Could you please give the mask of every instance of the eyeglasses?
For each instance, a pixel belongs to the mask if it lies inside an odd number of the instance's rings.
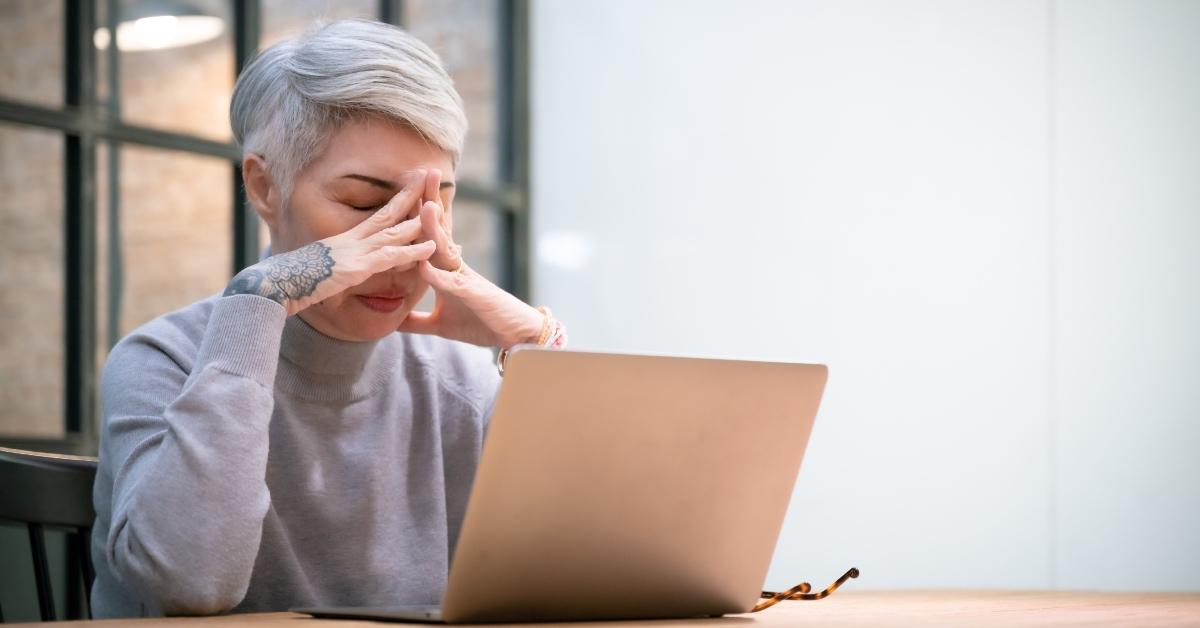
[[[851,568],[827,588],[817,593],[811,593],[811,584],[804,582],[782,592],[761,591],[761,596],[764,600],[755,606],[750,612],[758,612],[770,607],[784,600],[820,600],[830,595],[849,579],[858,577],[860,573],[857,568]]]

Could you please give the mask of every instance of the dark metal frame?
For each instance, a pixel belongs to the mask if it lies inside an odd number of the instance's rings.
[[[97,442],[97,318],[97,145],[107,143],[109,160],[109,325],[105,332],[110,347],[117,339],[121,281],[117,163],[120,144],[127,143],[222,158],[230,161],[233,184],[231,274],[258,260],[258,218],[247,206],[241,180],[240,151],[236,145],[122,122],[119,116],[119,64],[115,43],[108,48],[110,103],[96,102],[96,51],[92,38],[97,25],[96,0],[64,0],[64,106],[58,109],[0,98],[0,121],[61,131],[64,136],[64,380],[65,438],[56,439],[25,438],[0,435],[0,443],[26,448],[71,453],[95,453]],[[458,181],[458,197],[487,203],[503,214],[501,285],[522,299],[529,298],[529,211],[528,0],[498,0],[500,53],[496,68],[502,93],[498,109],[500,184],[490,185],[468,180]],[[235,70],[239,72],[257,49],[261,23],[260,0],[233,0]],[[379,0],[379,19],[402,26],[404,0]],[[107,0],[107,21],[114,34],[116,0]]]
[[[529,4],[527,0],[504,0],[500,20],[500,46],[501,54],[499,75],[502,92],[498,117],[501,121],[498,162],[500,166],[501,179],[508,191],[507,197],[497,204],[504,209],[504,221],[506,237],[502,240],[502,257],[506,265],[503,272],[503,283],[514,294],[525,300],[530,299],[530,223],[529,216],[530,164],[529,47]]]
[[[252,264],[258,258],[258,219],[247,207],[242,180],[241,154],[233,159],[232,176],[233,201],[232,205],[233,245],[232,274]],[[260,2],[256,1],[241,1],[236,3],[234,19],[235,29],[235,74],[239,76],[257,49],[260,30]]]
[[[75,133],[67,133],[65,140],[64,171],[65,247],[64,273],[66,286],[63,300],[66,340],[64,385],[67,391],[77,391],[65,396],[65,420],[67,433],[81,433],[91,425],[96,402],[94,368],[95,359],[96,283],[96,203],[95,192],[96,132],[86,126]],[[82,119],[95,118],[95,47],[91,39],[95,28],[95,4],[89,1],[69,1],[65,13],[65,108],[80,111]],[[89,173],[90,176],[75,177],[72,173]]]

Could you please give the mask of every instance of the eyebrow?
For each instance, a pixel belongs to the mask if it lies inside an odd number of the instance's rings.
[[[361,174],[347,174],[339,178],[347,178],[362,181],[371,185],[377,187],[390,191],[396,191],[398,186],[393,182],[386,180]],[[443,189],[455,187],[455,183],[451,181],[442,181],[438,189]]]

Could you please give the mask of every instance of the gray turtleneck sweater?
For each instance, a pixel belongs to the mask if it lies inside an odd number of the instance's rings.
[[[348,343],[326,337],[269,299],[248,295],[210,298],[150,322],[126,337],[111,351],[102,380],[103,413],[92,553],[97,573],[91,600],[95,617],[285,610],[292,606],[439,604],[499,380],[488,351],[439,338],[396,333],[372,343]]]

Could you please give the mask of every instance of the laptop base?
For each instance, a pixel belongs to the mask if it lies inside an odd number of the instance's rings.
[[[378,608],[362,607],[294,608],[292,612],[302,613],[325,619],[354,619],[417,623],[444,623],[440,606],[403,606],[399,607],[382,607]]]

